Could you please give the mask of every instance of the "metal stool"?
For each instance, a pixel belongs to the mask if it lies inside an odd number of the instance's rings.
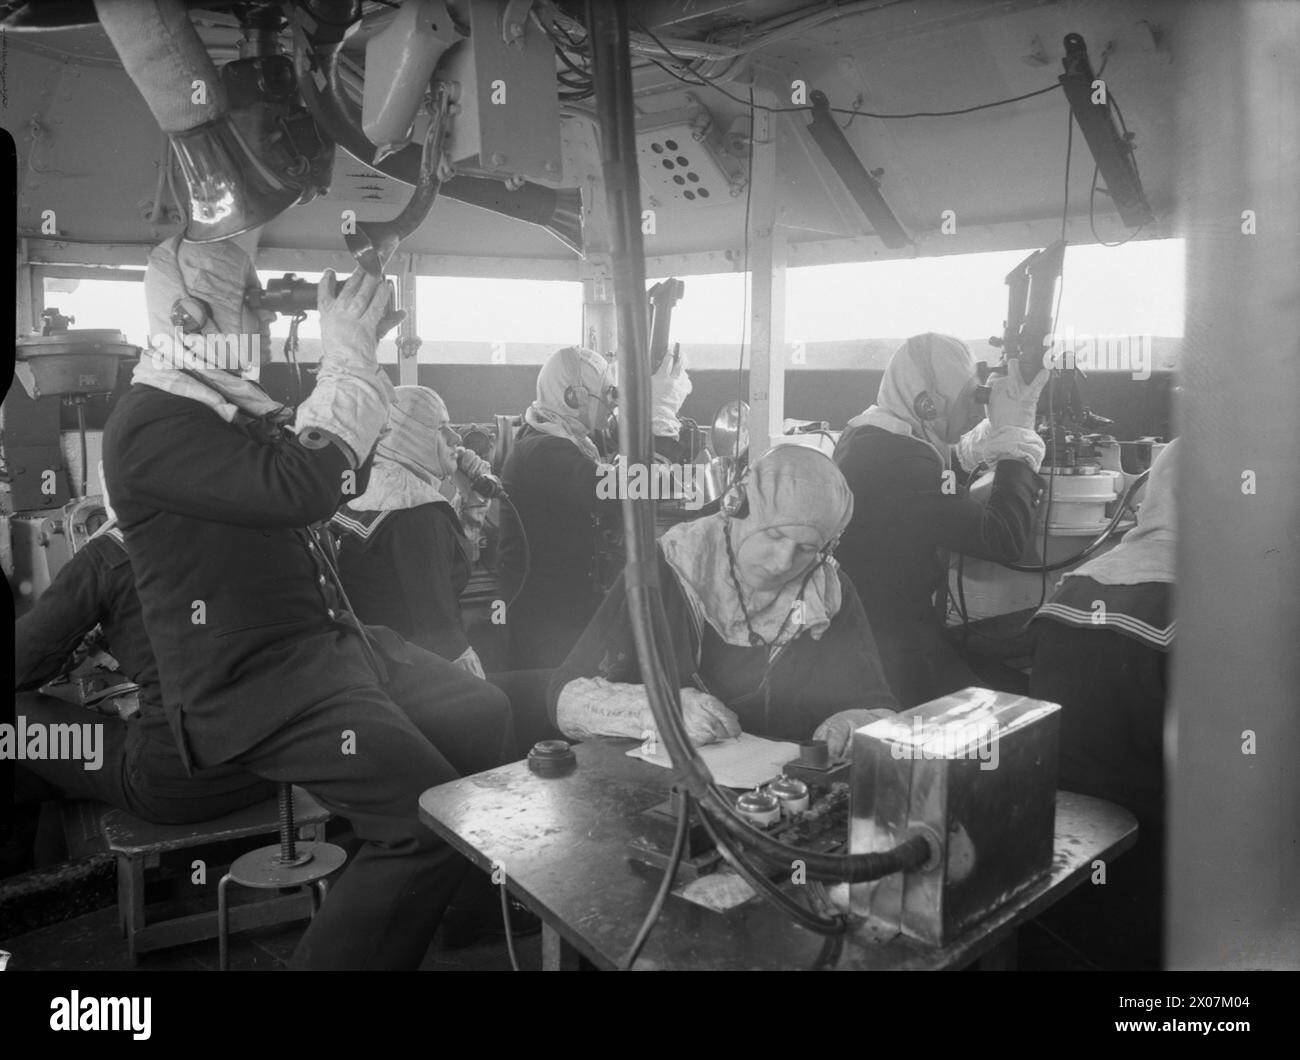
[[[311,897],[312,917],[316,915],[328,890],[326,876],[344,864],[347,855],[343,849],[331,843],[297,841],[295,834],[292,788],[289,783],[279,783],[279,845],[259,848],[238,858],[218,883],[218,911],[219,969],[228,971],[228,922],[227,887],[232,881],[244,887],[266,890],[305,888]]]

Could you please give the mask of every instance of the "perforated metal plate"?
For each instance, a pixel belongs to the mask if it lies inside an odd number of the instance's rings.
[[[743,185],[739,162],[721,152],[720,141],[706,111],[688,110],[661,116],[651,116],[650,124],[643,123],[637,134],[638,158],[642,180],[650,194],[662,202],[677,202],[700,207],[727,203]]]

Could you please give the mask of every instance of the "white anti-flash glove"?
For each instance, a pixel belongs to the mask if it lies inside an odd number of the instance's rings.
[[[458,470],[471,480],[477,477],[487,474],[492,474],[492,466],[489,461],[479,456],[470,449],[462,446],[455,449]]]
[[[1021,376],[1019,359],[1012,358],[1007,363],[1007,373],[993,376],[989,384],[988,419],[994,428],[1014,426],[1033,430],[1036,422],[1036,412],[1040,395],[1050,376],[1050,369],[1042,368],[1033,381],[1026,383]]]
[[[849,709],[837,713],[824,720],[813,733],[813,740],[826,740],[828,747],[828,752],[832,758],[841,758],[850,754],[853,733],[858,729],[875,721],[894,716],[894,712],[882,709]]]
[[[644,739],[657,730],[644,685],[611,682],[602,678],[578,678],[566,684],[557,701],[557,723],[563,734],[575,739],[585,739],[594,736],[618,736]],[[741,730],[737,716],[716,698],[692,688],[683,688],[680,693],[687,734],[693,744],[701,745],[740,735]]]
[[[481,661],[475,650],[472,646],[467,648],[464,652],[453,661],[455,665],[479,678],[484,678],[485,674]]]
[[[665,357],[659,368],[652,376],[652,429],[655,436],[676,438],[680,435],[681,426],[678,415],[682,405],[693,389],[693,385],[686,370],[685,356],[675,357],[671,354]]]
[[[332,271],[325,272],[318,289],[322,350],[316,384],[310,396],[297,409],[294,428],[305,447],[322,448],[331,441],[342,441],[351,451],[354,468],[366,459],[384,428],[393,396],[393,385],[377,362],[378,333],[382,323],[392,318],[388,311],[392,287],[358,268],[337,294],[332,293],[334,278]]]
[[[999,460],[1010,459],[1024,460],[1033,470],[1038,472],[1045,454],[1045,445],[1035,431],[1028,428],[1010,425],[995,427],[986,419],[961,438],[956,448],[958,460],[967,472],[973,472],[981,463],[993,469]]]
[[[984,445],[992,426],[989,420],[985,417],[978,425],[961,437],[955,449],[959,461],[963,469],[969,473],[974,471],[984,460]]]

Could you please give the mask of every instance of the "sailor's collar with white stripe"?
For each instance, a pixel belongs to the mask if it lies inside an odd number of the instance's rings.
[[[332,526],[362,541],[367,541],[375,532],[388,516],[393,514],[392,510],[361,512],[357,512],[341,507],[330,520]]]

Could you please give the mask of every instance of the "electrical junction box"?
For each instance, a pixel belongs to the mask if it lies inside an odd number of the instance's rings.
[[[21,513],[10,517],[11,555],[12,572],[10,576],[15,618],[29,610],[49,587],[72,554],[69,541],[63,530],[63,520],[56,515],[49,516],[38,513]]]
[[[640,177],[652,203],[677,203],[697,207],[725,204],[744,190],[747,179],[745,161],[724,150],[722,135],[708,111],[702,105],[688,108],[644,115],[638,118],[636,137]]]
[[[470,37],[449,50],[433,75],[436,80],[455,82],[458,86],[445,150],[453,165],[466,174],[496,177],[503,180],[526,179],[555,185],[563,179],[559,91],[554,46],[532,20],[523,21],[524,34],[507,42],[502,17],[505,6],[493,0],[471,0],[469,7]]]
[[[850,846],[852,853],[879,852],[893,847],[912,831],[928,834],[938,854],[921,868],[850,887],[853,912],[930,945],[944,946],[1048,873],[1053,860],[1060,707],[1053,703],[971,687],[863,727],[854,733]]]

